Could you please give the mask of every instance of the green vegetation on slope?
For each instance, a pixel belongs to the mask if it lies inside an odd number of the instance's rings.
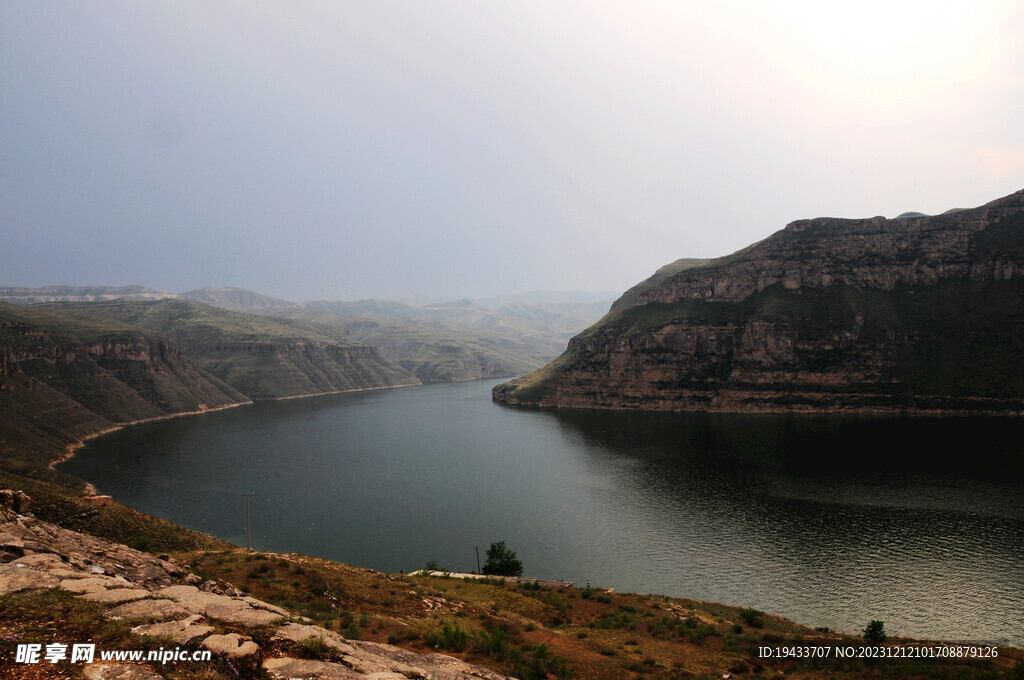
[[[439,319],[377,315],[350,315],[322,309],[305,308],[296,310],[282,310],[279,315],[314,322],[337,329],[357,341],[375,347],[386,357],[412,373],[423,382],[453,382],[483,378],[512,376],[532,370],[557,355],[559,348],[550,340],[513,336],[504,338],[465,328]]]
[[[676,274],[686,270],[708,265],[712,260],[697,258],[681,258],[658,269],[652,276],[629,289],[617,300],[612,304],[612,311],[634,305],[641,294]]]
[[[216,378],[194,367],[165,339],[112,318],[73,312],[0,304],[0,451],[25,451],[32,458],[43,456],[54,446],[62,448],[89,435],[121,423],[245,402],[245,397]]]
[[[236,550],[181,553],[176,556],[203,577],[223,580],[264,601],[293,610],[349,638],[398,645],[420,653],[440,652],[520,678],[717,678],[729,673],[740,678],[784,675],[812,680],[871,677],[914,678],[997,678],[1020,661],[1020,651],[1002,646],[996,659],[910,659],[760,658],[758,647],[860,647],[870,644],[858,635],[846,635],[823,629],[815,630],[760,611],[714,603],[652,595],[617,593],[597,588],[553,587],[531,582],[506,582],[496,579],[475,580],[421,575],[390,575],[305,556],[252,553]],[[331,652],[312,648],[304,651],[325,659]]]
[[[789,290],[778,284],[738,302],[691,300],[618,308],[578,337],[610,342],[651,334],[672,324],[697,324],[718,328],[727,335],[753,322],[765,322],[785,327],[804,343],[794,350],[794,367],[820,371],[842,364],[864,348],[879,347],[889,368],[877,386],[858,385],[856,389],[870,389],[879,393],[957,397],[977,396],[1017,399],[1024,393],[1024,323],[1024,279],[988,282],[954,279],[927,286],[900,286],[893,290],[860,290],[841,285],[818,289]],[[539,403],[556,385],[559,375],[587,359],[579,350],[570,350],[544,368],[495,390],[521,403]],[[713,389],[730,383],[731,359],[709,378],[708,387]],[[843,331],[856,335],[857,341],[844,349],[826,340]]]
[[[164,334],[173,340],[194,363],[252,399],[267,399],[339,391],[416,384],[418,380],[406,370],[379,355],[375,350],[351,339],[335,329],[315,323],[232,311],[184,300],[168,299],[154,302],[120,301],[63,304],[59,308],[81,310],[112,316],[134,325]]]

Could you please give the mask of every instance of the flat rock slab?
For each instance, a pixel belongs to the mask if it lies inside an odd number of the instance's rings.
[[[9,564],[0,564],[0,595],[32,592],[57,588],[61,582],[58,578],[48,573],[27,568],[13,567]]]
[[[139,619],[158,620],[180,619],[188,616],[190,612],[172,600],[168,599],[139,599],[107,610],[104,614],[106,618],[135,620]]]
[[[284,609],[249,596],[235,598],[258,608],[267,610],[286,618],[293,615],[292,613]]]
[[[288,657],[281,657],[266,661],[262,666],[274,680],[365,680],[366,676],[341,664],[314,660],[299,659]]]
[[[110,588],[123,588],[130,585],[126,580],[102,575],[93,575],[83,578],[64,579],[60,584],[61,589],[76,593],[82,594],[90,592],[100,592]]]
[[[340,636],[319,626],[303,625],[296,623],[286,623],[275,631],[273,638],[279,640],[285,640],[300,644],[308,638],[322,638],[326,646],[347,654],[355,654],[356,650]]]
[[[163,680],[162,677],[147,667],[135,664],[117,663],[104,663],[93,663],[84,667],[83,673],[87,680]]]
[[[50,570],[57,567],[66,568],[68,565],[57,555],[49,553],[32,553],[34,554],[25,555],[13,561],[12,564],[18,564],[27,567]]]
[[[179,585],[161,589],[153,593],[159,597],[170,597],[190,612],[225,621],[252,626],[262,626],[280,621],[284,615],[269,610],[271,605],[250,598],[242,599],[200,591],[195,586]],[[252,603],[258,603],[258,607]]]
[[[235,633],[230,633],[223,635],[211,635],[202,642],[202,646],[217,654],[223,655],[232,660],[246,660],[256,658],[260,652],[260,648],[255,642]]]
[[[357,657],[363,660],[367,665],[374,664],[386,666],[385,670],[401,673],[407,677],[423,677],[441,680],[509,680],[508,677],[443,654],[421,654],[390,645],[365,641],[349,641],[357,650]],[[372,674],[376,670],[371,670],[365,674]]]
[[[186,644],[192,640],[212,633],[215,629],[211,626],[200,624],[202,617],[195,615],[182,620],[159,623],[140,625],[132,628],[132,632],[138,635],[157,637],[167,637],[182,645]]]
[[[110,603],[124,602],[132,600],[140,600],[148,597],[152,594],[147,590],[139,588],[113,588],[115,589],[91,591],[80,595],[85,599],[97,602]]]

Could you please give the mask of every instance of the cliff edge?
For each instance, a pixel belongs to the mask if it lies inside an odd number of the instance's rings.
[[[709,261],[679,260],[627,292],[597,324],[573,338],[560,358],[533,373],[494,388],[493,398],[500,403],[533,406],[727,412],[1024,413],[1024,210],[1024,190],[979,207],[932,216],[856,219],[821,218],[802,220],[730,256]]]

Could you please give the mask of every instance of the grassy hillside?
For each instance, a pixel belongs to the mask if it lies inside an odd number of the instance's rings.
[[[60,308],[107,315],[136,326],[158,332],[172,339],[193,362],[250,398],[265,399],[338,391],[416,384],[418,380],[406,370],[379,355],[376,351],[327,326],[301,321],[232,311],[184,300],[170,299],[153,302],[117,301],[89,303],[64,303]]]
[[[242,394],[188,362],[167,339],[109,317],[0,303],[0,487],[20,488],[47,501],[38,508],[41,516],[80,527],[119,524],[102,518],[114,511],[99,511],[74,498],[84,484],[48,469],[48,463],[63,456],[83,439],[132,421],[217,408],[248,401]],[[130,528],[107,535],[124,538],[138,533]],[[127,524],[145,524],[148,520],[135,518]]]
[[[232,583],[256,598],[294,610],[351,639],[396,644],[421,653],[441,652],[523,679],[575,678],[579,680],[661,678],[792,677],[813,680],[875,677],[898,678],[999,678],[1020,661],[1020,651],[1002,647],[994,660],[907,659],[759,658],[759,647],[859,648],[868,644],[861,635],[843,635],[827,629],[812,629],[760,611],[714,603],[652,595],[618,593],[598,588],[472,580],[422,574],[390,575],[304,556],[265,554],[231,550],[179,554],[195,573]]]
[[[563,345],[551,340],[537,340],[515,334],[503,337],[472,330],[452,323],[419,315],[402,317],[377,314],[345,314],[326,309],[305,308],[297,310],[281,310],[278,315],[296,320],[301,319],[332,327],[356,341],[375,347],[386,357],[412,373],[423,382],[453,382],[483,378],[512,376],[534,369],[556,355]]]

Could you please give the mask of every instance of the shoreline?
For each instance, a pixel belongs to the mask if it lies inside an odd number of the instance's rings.
[[[175,413],[121,423],[115,425],[81,437],[78,441],[67,444],[65,453],[54,458],[48,463],[48,469],[55,470],[57,466],[73,458],[78,450],[84,447],[88,441],[120,430],[130,426],[173,419],[180,417],[201,415],[262,402],[270,402],[342,394],[421,386],[423,383],[408,383],[406,384],[382,386],[287,396],[243,401],[214,407]],[[86,489],[92,492],[85,495],[95,495],[95,487],[85,480],[81,480],[86,484]]]
[[[322,396],[384,390],[401,388],[423,386],[422,382],[416,383],[408,383],[395,385],[391,385],[343,390],[336,390],[328,392],[320,392],[269,398],[253,400],[250,403],[265,401],[271,402]]]
[[[156,422],[186,416],[199,415],[212,412],[224,410],[254,403],[250,400],[245,402],[239,402],[215,407],[170,414],[121,423],[105,429],[84,436],[76,442],[69,443],[66,447],[66,453],[48,462],[48,469],[55,470],[56,466],[74,457],[77,450],[85,446],[87,442],[98,437],[118,431],[129,426],[151,422]]]

